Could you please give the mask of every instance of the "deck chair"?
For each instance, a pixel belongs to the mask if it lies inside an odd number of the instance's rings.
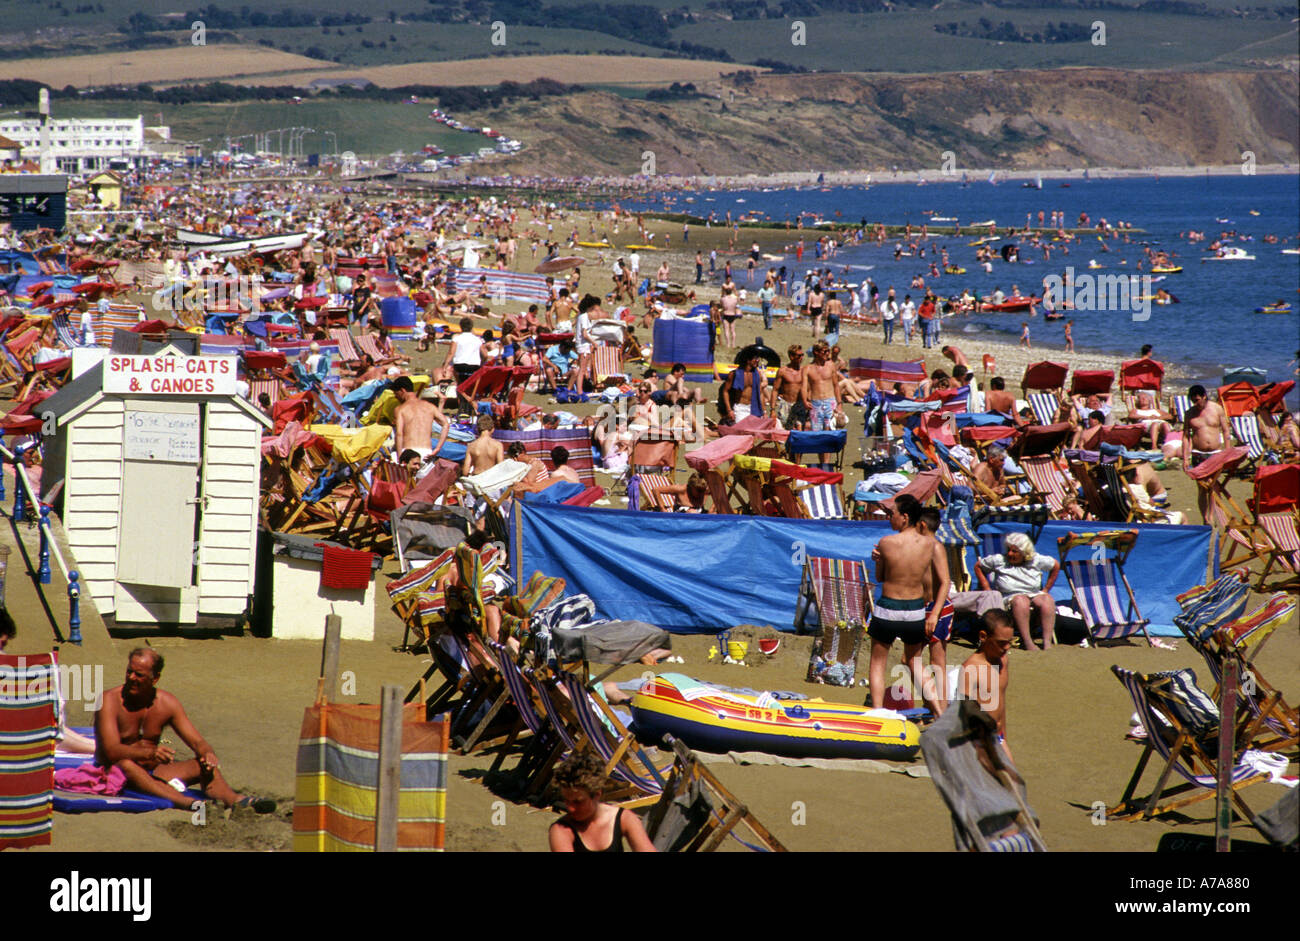
[[[1255,611],[1240,616],[1216,628],[1207,640],[1203,632],[1186,632],[1190,643],[1202,655],[1216,683],[1215,698],[1222,680],[1223,664],[1231,658],[1238,663],[1240,682],[1238,703],[1241,716],[1238,740],[1242,747],[1253,747],[1265,751],[1290,751],[1300,745],[1300,713],[1288,705],[1279,690],[1262,677],[1254,661],[1275,629],[1293,618],[1297,608],[1297,601],[1284,593],[1277,593]]]
[[[1232,428],[1238,443],[1248,448],[1248,457],[1251,462],[1257,461],[1266,454],[1267,448],[1262,440],[1257,417],[1253,411],[1245,414],[1229,418]]]
[[[952,819],[955,845],[958,850],[986,852],[1044,852],[1047,848],[1038,829],[1036,816],[1027,803],[1025,783],[997,739],[995,720],[973,700],[965,699],[953,705],[921,735],[921,748],[933,782],[948,806]]]
[[[1019,459],[1018,463],[1031,483],[1034,498],[1046,505],[1054,518],[1062,515],[1067,498],[1075,496],[1076,489],[1073,478],[1068,476],[1057,464],[1056,459],[1049,455],[1037,455]]]
[[[1190,669],[1143,675],[1112,665],[1112,671],[1129,692],[1141,722],[1148,732],[1145,746],[1132,776],[1118,804],[1106,810],[1108,819],[1125,820],[1145,819],[1216,796],[1218,761],[1205,750],[1217,736],[1220,717],[1214,703],[1196,685],[1194,673]],[[1233,762],[1230,784],[1232,801],[1247,820],[1254,821],[1254,815],[1238,793],[1242,788],[1269,779],[1249,764],[1239,761],[1235,755],[1226,757]],[[1134,799],[1134,792],[1153,753],[1165,761],[1156,785],[1146,798]],[[1166,788],[1171,774],[1177,774],[1184,783]]]
[[[801,632],[813,625],[807,613],[815,605],[817,631],[810,654],[807,676],[809,682],[829,682],[834,685],[851,686],[856,682],[857,664],[863,637],[872,613],[872,587],[864,561],[808,556],[804,562],[794,627]]]
[[[592,368],[595,375],[595,380],[598,385],[611,377],[617,378],[626,376],[621,347],[601,344],[593,347],[593,355]]]
[[[842,494],[838,486],[831,484],[820,484],[801,489],[798,494],[806,518],[821,520],[841,520],[846,518],[845,514]]]
[[[1185,474],[1195,480],[1199,489],[1207,494],[1210,523],[1217,530],[1246,532],[1252,528],[1247,512],[1232,496],[1228,489],[1228,482],[1248,453],[1244,446],[1237,446],[1214,454],[1197,466],[1185,469]]]
[[[1075,609],[1080,612],[1092,643],[1121,640],[1140,632],[1151,646],[1147,626],[1150,622],[1141,615],[1132,589],[1123,571],[1123,564],[1138,539],[1138,530],[1106,531],[1082,535],[1070,533],[1057,539],[1062,569],[1071,588]],[[1073,549],[1087,549],[1088,558],[1071,560],[1067,557]],[[1096,552],[1098,546],[1107,554],[1100,558]]]
[[[558,689],[563,689],[574,718],[583,733],[586,745],[594,750],[605,763],[604,772],[616,789],[629,792],[631,797],[618,801],[625,809],[656,803],[666,786],[663,771],[654,764],[636,744],[635,739],[616,714],[601,697],[589,694],[585,681],[578,673],[560,669],[553,680]]]
[[[672,486],[673,482],[669,476],[663,474],[641,473],[634,476],[635,483],[637,508],[655,510],[665,512],[673,512],[675,508],[675,501],[671,495],[660,492],[662,488]]]
[[[799,463],[798,459],[801,455],[812,454],[832,454],[831,467],[837,471],[842,469],[848,431],[797,432],[792,430],[786,442],[786,449],[791,463]]]
[[[554,767],[564,751],[564,743],[544,715],[539,713],[535,704],[541,697],[515,661],[501,645],[493,643],[491,647],[498,659],[509,696],[518,714],[518,721],[498,752],[488,772],[489,781],[495,780],[508,753],[517,742],[520,734],[527,732],[529,736],[526,747],[510,773],[511,790],[525,798],[532,798],[544,792],[551,779]]]
[[[343,365],[354,366],[362,362],[361,352],[357,349],[350,331],[346,328],[336,328],[328,330],[329,335],[338,345],[340,355]]]
[[[1095,465],[1106,484],[1107,491],[1115,510],[1115,520],[1125,523],[1158,523],[1167,521],[1165,514],[1153,507],[1148,509],[1139,503],[1127,482],[1123,480],[1116,464],[1102,461]]]
[[[9,690],[0,697],[0,849],[50,845],[52,836],[55,748],[59,725],[60,695],[58,688],[57,654],[48,653],[19,656],[0,654],[0,666],[7,674]],[[16,687],[24,693],[15,697],[11,691]]]
[[[664,745],[673,751],[675,757],[671,773],[658,802],[647,812],[645,821],[648,834],[659,852],[711,852],[717,850],[728,836],[753,851],[786,852],[785,848],[684,744],[671,736],[665,736]],[[738,836],[733,831],[742,824],[749,832],[751,842]]]

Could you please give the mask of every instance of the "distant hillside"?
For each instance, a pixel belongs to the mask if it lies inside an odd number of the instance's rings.
[[[542,101],[522,101],[464,117],[471,123],[499,127],[528,145],[518,157],[492,163],[492,172],[559,175],[641,173],[649,151],[657,173],[714,174],[807,170],[940,169],[945,151],[953,151],[958,167],[1135,167],[1240,163],[1243,151],[1252,151],[1258,164],[1300,161],[1300,82],[1292,71],[1194,73],[1075,69],[1050,71],[1004,71],[927,76],[823,75],[746,75],[702,86],[715,96],[662,103],[592,91]]]

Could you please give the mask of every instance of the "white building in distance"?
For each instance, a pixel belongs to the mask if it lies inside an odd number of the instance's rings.
[[[104,117],[68,118],[48,117],[49,156],[56,171],[69,174],[79,174],[110,169],[128,169],[151,156],[145,145],[145,131],[142,115],[132,119]],[[22,159],[41,159],[42,133],[42,116],[33,112],[20,116],[0,119],[0,134],[20,144]]]

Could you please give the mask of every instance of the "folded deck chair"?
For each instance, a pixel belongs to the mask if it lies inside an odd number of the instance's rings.
[[[659,852],[711,852],[717,850],[728,836],[752,851],[785,852],[785,848],[684,744],[670,736],[665,736],[664,745],[673,751],[675,758],[671,773],[658,802],[647,812],[645,821],[647,833]],[[735,835],[735,827],[743,824],[749,832],[748,840]]]
[[[0,850],[51,844],[52,833],[55,750],[59,721],[60,697],[57,680],[57,659],[55,654],[33,654],[22,657],[0,654],[0,669],[6,676],[0,690]]]
[[[1141,723],[1147,730],[1146,744],[1119,804],[1107,809],[1107,819],[1127,820],[1144,819],[1216,796],[1219,762],[1207,752],[1218,735],[1219,713],[1213,702],[1196,685],[1194,673],[1187,669],[1145,676],[1113,665],[1112,671],[1129,692]],[[1239,795],[1239,789],[1270,778],[1247,761],[1228,755],[1233,764],[1230,784],[1232,801],[1249,821],[1255,816]],[[1156,786],[1146,798],[1134,799],[1133,794],[1153,753],[1165,760]],[[1166,787],[1171,774],[1177,774],[1184,782],[1172,787]]]
[[[1074,598],[1074,606],[1081,614],[1092,643],[1121,640],[1140,632],[1151,646],[1147,626],[1150,622],[1141,615],[1132,589],[1123,571],[1123,564],[1138,539],[1138,530],[1122,531],[1106,531],[1080,535],[1071,532],[1057,540],[1062,569],[1066,576]],[[1070,551],[1077,549],[1087,550],[1087,558],[1069,560]]]
[[[932,780],[950,811],[956,848],[962,851],[997,852],[1045,852],[1047,848],[1037,827],[1037,817],[1027,803],[1025,784],[998,740],[995,720],[973,700],[964,699],[950,708],[921,734],[921,748]]]
[[[864,561],[808,556],[804,564],[795,621],[796,631],[811,626],[807,613],[812,604],[816,606],[818,632],[814,639],[807,672],[807,681],[851,687],[856,682],[857,662],[862,640],[872,612],[872,587]]]

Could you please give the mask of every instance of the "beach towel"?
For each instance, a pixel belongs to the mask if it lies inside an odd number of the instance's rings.
[[[760,369],[750,370],[752,374],[751,383],[750,416],[763,416],[764,412],[762,406],[763,392],[766,387],[766,380],[764,372]],[[731,389],[736,390],[743,389],[745,378],[743,369],[737,368],[731,372],[727,380]]]
[[[126,784],[125,774],[116,766],[106,769],[92,763],[84,763],[74,768],[61,768],[56,771],[54,777],[55,787],[65,791],[106,796],[115,796],[121,794]]]
[[[297,852],[368,851],[374,848],[380,729],[380,707],[376,705],[347,705],[320,703],[305,710],[298,749],[293,824],[293,851]],[[399,851],[438,851],[444,849],[446,812],[446,761],[449,743],[449,719],[423,722],[424,703],[403,705],[397,843]]]

